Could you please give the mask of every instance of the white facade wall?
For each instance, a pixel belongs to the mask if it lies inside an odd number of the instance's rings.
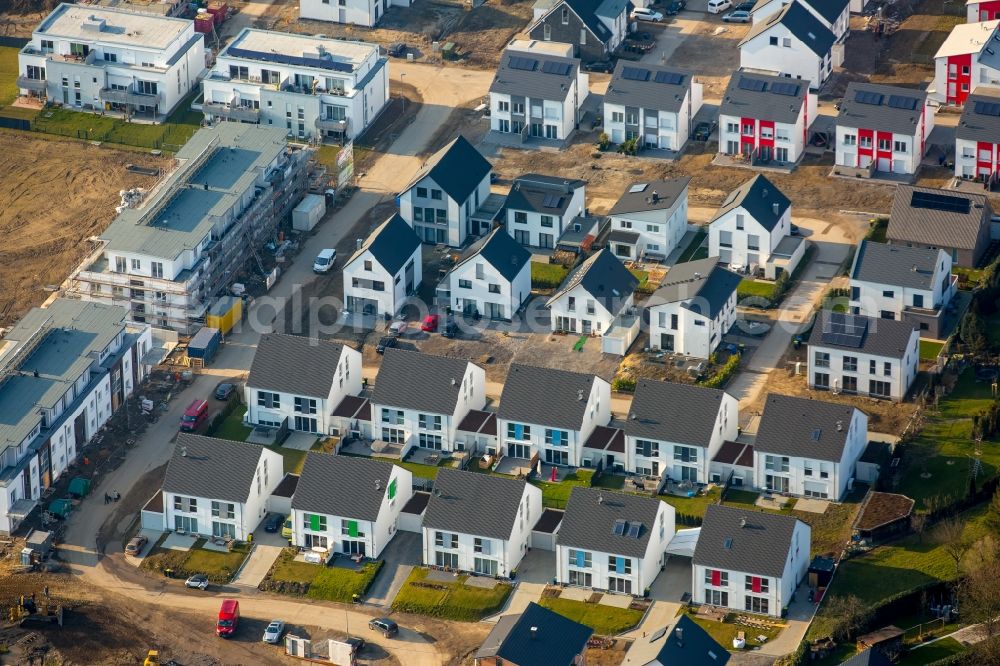
[[[373,27],[384,14],[389,6],[410,6],[408,0],[347,0],[343,5],[329,0],[301,0],[299,7],[300,19],[307,19],[357,25],[368,27]]]
[[[417,233],[424,243],[442,243],[454,247],[463,247],[470,236],[481,236],[489,232],[488,228],[472,229],[471,216],[490,194],[490,175],[487,174],[465,201],[459,202],[454,200],[429,176],[422,179],[409,189],[401,193],[398,198],[399,212],[401,216]],[[427,209],[445,211],[443,219],[435,215],[436,222],[427,222]],[[427,197],[418,196],[422,190],[426,190]],[[440,199],[433,198],[435,191],[440,193]]]
[[[376,316],[395,315],[404,304],[407,297],[407,282],[405,278],[407,266],[413,264],[413,290],[417,289],[422,281],[422,249],[418,245],[412,255],[398,272],[392,275],[380,264],[371,251],[367,250],[343,267],[344,305],[349,310],[361,312],[359,301],[374,301],[377,305]]]
[[[817,97],[815,93],[809,93],[805,96],[803,106],[794,123],[774,122],[774,136],[773,145],[774,149],[785,148],[788,153],[788,161],[793,163],[798,161],[802,155],[806,145],[806,134],[817,114]],[[720,154],[736,155],[741,152],[742,140],[748,138],[742,134],[742,117],[725,114],[719,114],[719,142],[718,149]],[[762,146],[761,123],[771,122],[766,118],[754,119],[753,133],[752,135],[754,148]]]
[[[902,358],[886,357],[829,347],[809,345],[808,380],[810,387],[819,388],[824,384],[818,380],[817,374],[825,375],[831,390],[839,392],[855,392],[845,390],[844,377],[853,377],[856,381],[858,394],[870,395],[870,381],[888,382],[890,389],[889,398],[896,401],[903,400],[916,375],[919,361],[919,331],[913,329],[906,350]],[[853,371],[846,371],[843,366],[845,357],[855,359],[857,369]],[[817,360],[817,354],[829,354],[828,366],[823,367]],[[875,321],[869,326],[877,326],[879,322]],[[875,372],[870,371],[874,362]]]
[[[875,160],[877,171],[910,174],[915,173],[926,150],[926,139],[933,129],[935,121],[935,109],[928,104],[924,108],[913,134],[895,134],[874,128],[861,129],[844,126],[838,123],[836,127],[835,164],[841,166],[866,168]],[[867,132],[876,132],[871,148],[862,148],[860,137]],[[887,138],[891,141],[892,151],[879,151],[878,146],[878,138]],[[896,142],[900,143],[900,150],[896,150]],[[871,154],[861,154],[866,151]]]
[[[783,25],[779,23],[740,46],[740,68],[745,69],[753,69],[773,72],[779,75],[806,81],[811,88],[819,88],[830,74],[832,70],[832,56],[830,52],[821,57],[817,55],[796,37]],[[770,45],[770,37],[777,37],[778,45]],[[784,45],[788,39],[788,47]]]
[[[959,74],[956,67],[955,76],[949,78],[949,57],[945,56],[935,58],[935,72],[934,81],[928,89],[929,97],[943,104],[947,102],[950,92],[952,97],[956,95],[965,96],[974,92],[978,86],[1000,86],[1000,71],[980,62],[979,58],[980,52],[971,52],[971,61],[969,67],[968,77]],[[948,90],[949,83],[960,87],[959,78],[964,82],[968,78],[968,90]]]
[[[651,148],[680,151],[686,143],[691,133],[691,120],[700,110],[703,100],[703,84],[694,81],[686,92],[679,112],[643,108],[639,108],[638,126],[626,125],[626,106],[622,104],[604,103],[603,107],[604,129],[613,143],[620,144],[630,137],[629,132],[635,130],[642,139],[642,145]]]
[[[955,292],[955,285],[951,278],[951,256],[939,249],[939,267],[934,276],[931,290],[875,283],[852,279],[850,285],[852,290],[857,289],[857,297],[851,297],[850,308],[857,308],[857,314],[881,319],[883,313],[893,313],[895,319],[901,320],[905,308],[918,307],[930,310],[939,310],[947,306]]]
[[[458,266],[448,274],[448,286],[452,306],[455,311],[466,311],[470,305],[484,317],[497,319],[510,320],[531,294],[530,261],[524,264],[513,280],[509,281],[490,263],[477,256]],[[462,287],[467,283],[469,287]]]
[[[580,109],[588,94],[589,75],[581,69],[576,80],[572,82],[562,99],[563,91],[555,86],[553,90],[553,99],[523,98],[524,114],[513,114],[512,95],[508,93],[490,92],[490,130],[502,133],[520,133],[513,124],[518,122],[527,127],[529,137],[557,140],[566,140],[571,137],[577,126]],[[534,131],[530,128],[534,124],[538,124],[542,127]]]
[[[629,231],[640,234],[636,254],[639,258],[647,253],[669,256],[682,240],[687,230],[688,218],[688,187],[671,208],[616,215],[610,217],[612,229]]]
[[[519,210],[512,208],[507,208],[506,227],[508,233],[526,247],[554,248],[562,234],[576,218],[584,214],[585,210],[585,186],[580,186],[573,191],[565,212],[561,215],[554,214],[550,215],[532,211]],[[543,217],[549,218],[544,221],[552,226],[543,226]],[[523,214],[523,222],[519,221],[522,217],[519,213]]]
[[[723,337],[736,322],[736,307],[737,295],[735,291],[714,319],[694,312],[684,306],[682,301],[653,306],[649,308],[650,344],[652,349],[668,349],[663,336],[673,336],[673,352],[707,359],[720,343]],[[671,326],[673,314],[677,316],[678,324],[676,330]]]
[[[622,295],[621,305],[615,313],[609,312],[600,300],[594,298],[580,285],[563,294],[549,306],[552,330],[556,331],[563,330],[570,332],[585,334],[602,335],[610,328],[614,319],[617,314],[630,308],[633,303],[634,294]],[[564,324],[561,329],[559,325],[561,320]],[[571,298],[573,303],[571,308]]]
[[[721,263],[749,266],[755,264],[762,266],[768,261],[774,249],[784,237],[790,235],[791,217],[791,205],[786,209],[776,225],[769,231],[754,218],[749,213],[744,207],[740,206],[724,214],[709,225],[709,256],[719,256]],[[721,245],[721,236],[727,231],[731,240],[728,246]],[[750,249],[750,236],[755,236],[757,241],[757,249]]]

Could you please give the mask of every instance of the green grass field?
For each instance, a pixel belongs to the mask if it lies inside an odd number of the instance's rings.
[[[531,264],[531,283],[533,288],[546,289],[553,289],[558,287],[569,272],[568,268],[560,264],[547,264],[533,261]]]
[[[919,352],[921,360],[930,361],[934,361],[943,348],[944,344],[945,343],[928,340],[919,340]]]
[[[275,582],[305,583],[309,585],[307,596],[313,599],[347,603],[352,601],[355,594],[362,596],[367,591],[382,565],[383,561],[366,562],[359,570],[294,561],[294,549],[285,549],[270,571],[270,579]]]
[[[491,589],[465,585],[468,576],[461,575],[454,578],[454,582],[448,581],[426,580],[429,570],[418,567],[413,570],[392,604],[392,608],[397,611],[417,613],[445,619],[469,622],[476,622],[499,611],[513,589],[511,585],[499,582]]]
[[[737,295],[740,300],[751,297],[767,299],[769,301],[773,300],[776,283],[749,279],[742,279],[737,288]]]
[[[16,79],[19,73],[18,59],[19,49],[15,47],[0,47],[0,107],[4,107],[12,103],[18,97],[18,91],[16,83]]]
[[[720,622],[689,615],[692,620],[701,627],[721,645],[728,650],[732,650],[732,642],[737,636],[740,631],[744,631],[748,646],[755,647],[761,644],[755,637],[762,635],[768,637],[764,643],[772,641],[781,633],[781,629],[777,628],[762,629],[756,627],[752,628],[735,623],[732,619],[735,614],[730,614],[724,622]]]
[[[640,622],[643,616],[642,611],[599,604],[559,598],[543,598],[538,601],[540,605],[579,623],[592,628],[597,634],[612,636],[632,628]]]
[[[158,543],[142,561],[141,568],[148,571],[162,571],[166,569],[173,569],[175,578],[186,578],[196,573],[206,574],[212,583],[221,584],[228,583],[250,553],[250,544],[240,543],[235,545],[231,551],[225,552],[204,549],[205,539],[198,539],[189,551],[171,550],[160,548]],[[161,541],[166,538],[167,534],[163,534]]]
[[[967,649],[954,638],[946,637],[933,643],[910,651],[899,660],[898,666],[924,666],[963,652]]]
[[[707,233],[704,229],[699,229],[689,245],[680,256],[677,263],[683,263],[705,258],[708,256]]]

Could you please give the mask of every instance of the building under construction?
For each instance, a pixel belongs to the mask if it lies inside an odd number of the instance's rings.
[[[74,272],[68,284],[68,295],[127,307],[132,320],[151,324],[154,328],[171,329],[182,335],[191,335],[202,325],[213,298],[228,291],[232,284],[241,280],[244,269],[259,273],[264,269],[259,256],[265,244],[275,240],[278,226],[307,192],[310,149],[288,146],[285,130],[232,123],[199,130],[176,155],[179,165],[139,207],[124,209],[99,238],[100,247]]]

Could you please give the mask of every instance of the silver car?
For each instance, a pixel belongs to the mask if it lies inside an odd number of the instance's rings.
[[[207,575],[203,574],[194,574],[185,581],[185,586],[189,588],[193,588],[202,590],[206,590],[209,585],[209,580]]]
[[[285,631],[285,623],[280,620],[272,620],[267,626],[263,635],[263,642],[271,644],[278,644],[280,641]]]

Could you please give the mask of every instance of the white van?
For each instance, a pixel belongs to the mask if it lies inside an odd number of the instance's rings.
[[[336,255],[336,249],[323,249],[316,257],[313,268],[314,272],[320,274],[327,273],[334,266]]]
[[[708,12],[712,14],[717,14],[729,9],[732,7],[732,0],[709,0],[707,7]]]

